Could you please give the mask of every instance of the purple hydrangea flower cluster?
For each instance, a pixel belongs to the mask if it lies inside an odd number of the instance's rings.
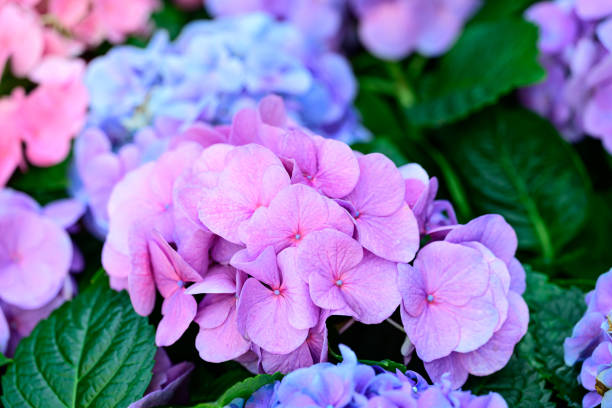
[[[231,126],[193,128],[172,150],[128,173],[115,187],[109,201],[110,228],[103,250],[103,264],[115,289],[128,289],[135,310],[143,316],[152,313],[158,291],[164,299],[155,340],[160,347],[175,343],[194,320],[201,327],[195,343],[202,359],[213,362],[235,359],[256,372],[287,372],[326,360],[327,350],[326,319],[332,315],[348,316],[367,325],[383,322],[402,304],[403,320],[412,343],[434,377],[450,370],[452,387],[461,386],[469,373],[483,376],[503,367],[526,328],[529,313],[520,295],[524,289],[524,271],[515,257],[516,235],[500,216],[483,216],[464,226],[457,225],[450,203],[434,199],[438,183],[415,164],[398,169],[386,156],[377,153],[362,155],[338,140],[322,138],[299,126],[288,117],[281,97],[264,97],[257,109],[246,108],[237,113]],[[415,258],[423,234],[438,240],[423,247],[412,267],[407,264]]]
[[[244,403],[236,399],[229,407],[244,408],[305,407],[338,408],[353,407],[418,408],[466,408],[470,407],[507,408],[505,400],[496,392],[481,396],[475,396],[468,391],[454,390],[444,378],[440,384],[429,385],[422,376],[413,371],[391,373],[381,369],[359,363],[354,353],[346,346],[340,345],[343,361],[337,365],[321,363],[294,371],[281,380],[263,387],[257,391]]]
[[[566,364],[571,366],[579,361],[583,361],[579,378],[580,383],[589,391],[583,399],[583,408],[593,408],[601,403],[604,408],[612,408],[612,393],[608,392],[612,387],[612,270],[599,276],[594,290],[588,293],[585,298],[587,305],[587,310],[585,314],[578,322],[574,328],[571,336],[564,341],[564,356]]]
[[[609,114],[612,104],[612,4],[607,1],[583,0],[557,0],[536,3],[527,10],[526,18],[540,27],[539,47],[541,52],[541,61],[548,73],[547,79],[540,84],[522,90],[521,97],[526,106],[552,121],[567,140],[574,141],[581,139],[585,134],[601,139],[604,147],[612,153],[612,121]]]
[[[0,271],[0,353],[12,354],[19,340],[29,334],[37,323],[74,295],[76,288],[69,271],[79,272],[83,266],[83,260],[77,248],[73,245],[68,232],[80,218],[84,210],[82,204],[75,200],[60,200],[42,207],[26,194],[7,188],[0,190]]]
[[[245,107],[254,107],[259,100],[269,93],[279,94],[286,102],[289,116],[298,123],[308,127],[319,134],[348,142],[368,138],[368,133],[359,123],[357,114],[352,105],[356,92],[356,81],[346,58],[325,47],[310,47],[306,35],[289,23],[278,22],[263,13],[194,22],[186,26],[175,42],[170,42],[165,32],[158,32],[145,49],[128,46],[115,47],[106,55],[95,59],[89,64],[85,77],[91,100],[87,128],[77,140],[75,150],[75,172],[74,194],[84,199],[91,207],[93,230],[103,237],[108,229],[107,201],[112,188],[128,171],[156,158],[167,149],[173,137],[197,123],[228,124],[237,111]]]
[[[454,389],[464,384],[469,374],[480,376],[488,375],[504,367],[512,355],[515,346],[527,331],[529,316],[527,305],[521,296],[525,289],[525,271],[514,255],[517,248],[517,238],[513,229],[500,215],[486,215],[477,218],[465,225],[447,227],[445,239],[428,244],[419,252],[412,266],[399,263],[399,287],[402,295],[401,316],[411,346],[423,361],[430,377],[437,382],[450,373],[448,380]]]
[[[339,45],[342,41],[343,34],[350,31],[346,23],[350,13],[358,19],[358,35],[364,46],[375,55],[384,59],[399,60],[416,51],[425,56],[437,56],[446,52],[453,44],[460,33],[466,20],[473,14],[480,4],[479,0],[299,0],[290,2],[257,0],[207,0],[206,6],[210,13],[216,16],[236,15],[258,11],[264,11],[281,20],[290,21],[302,30],[314,44]]]

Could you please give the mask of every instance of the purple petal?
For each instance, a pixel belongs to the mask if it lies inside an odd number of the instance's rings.
[[[169,346],[175,343],[187,329],[196,316],[197,308],[197,303],[191,295],[186,294],[184,290],[181,289],[174,292],[174,294],[165,300],[162,305],[162,313],[163,317],[158,325],[156,335],[156,344],[159,346]]]
[[[453,389],[457,389],[466,382],[469,374],[467,370],[462,366],[461,362],[458,358],[457,353],[453,353],[448,356],[428,362],[423,363],[428,374],[434,383],[441,383],[444,374],[449,373],[449,375],[444,378],[450,381],[450,387]]]
[[[236,318],[236,308],[232,307],[225,321],[220,325],[214,328],[207,329],[201,327],[196,339],[196,347],[202,359],[206,361],[218,363],[238,358],[249,350],[251,344],[242,336],[238,330]]]
[[[359,241],[366,249],[381,257],[391,261],[406,263],[410,262],[414,257],[419,247],[420,239],[418,224],[412,212],[406,203],[398,211],[388,216],[382,217],[363,214],[355,220],[357,228]]]
[[[42,211],[43,215],[58,223],[59,226],[65,229],[75,224],[85,211],[85,205],[79,201],[72,199],[65,199],[63,200],[58,200],[51,203],[44,207]]]
[[[209,270],[204,278],[199,282],[195,283],[188,288],[187,288],[186,293],[191,294],[212,293],[225,294],[234,294],[236,291],[236,285],[235,278],[236,274],[234,269],[230,267],[221,265],[215,265]]]
[[[280,286],[281,281],[278,269],[276,252],[272,246],[267,246],[256,258],[251,257],[246,249],[241,250],[235,253],[230,260],[230,264],[237,269],[243,271],[262,282],[270,286],[275,287]]]
[[[605,17],[612,14],[612,3],[606,0],[576,0],[576,11],[579,16],[587,20],[597,19]]]
[[[297,329],[308,329],[317,325],[319,321],[320,309],[315,306],[310,297],[308,286],[301,278],[298,271],[296,249],[292,248],[288,248],[278,255],[278,261],[279,267],[282,273],[282,285],[284,289],[284,296],[288,299],[287,308],[288,319],[290,324]]]

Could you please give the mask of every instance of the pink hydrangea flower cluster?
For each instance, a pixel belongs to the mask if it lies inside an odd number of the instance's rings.
[[[9,179],[16,167],[25,165],[21,144],[25,144],[25,155],[30,163],[39,166],[48,166],[61,162],[68,155],[72,139],[84,124],[88,101],[88,92],[82,80],[85,66],[81,60],[70,60],[57,57],[49,57],[40,63],[29,75],[39,85],[28,94],[21,88],[15,88],[9,96],[0,99],[0,186],[4,185]]]
[[[566,364],[571,366],[583,360],[579,381],[588,392],[582,400],[584,408],[591,408],[602,404],[602,396],[606,388],[610,389],[609,370],[612,365],[612,269],[600,276],[597,280],[595,289],[588,293],[585,298],[587,309],[583,317],[578,321],[573,330],[572,335],[564,340],[564,356]],[[606,381],[598,375],[607,370],[607,375]],[[601,383],[601,387],[596,387],[597,380]],[[610,402],[610,394],[606,399]]]
[[[550,119],[568,141],[580,140],[586,134],[601,139],[605,148],[612,153],[612,121],[609,114],[612,104],[612,7],[610,1],[581,0],[571,1],[557,0],[536,3],[527,10],[526,17],[540,28],[539,48],[541,52],[541,61],[548,73],[547,79],[542,83],[523,90],[520,94],[525,105],[539,114]]]
[[[202,359],[213,362],[236,359],[254,371],[285,372],[326,360],[327,351],[326,319],[332,315],[348,316],[367,325],[383,322],[402,304],[405,327],[418,353],[430,366],[430,371],[465,354],[474,359],[492,349],[504,349],[477,371],[472,365],[453,373],[453,385],[463,384],[468,371],[476,374],[501,369],[526,329],[528,311],[520,295],[524,287],[524,271],[514,256],[517,235],[501,217],[482,217],[465,226],[458,226],[449,202],[435,200],[438,181],[414,163],[398,169],[386,156],[377,153],[362,155],[340,141],[322,138],[288,121],[281,98],[273,96],[263,98],[257,109],[247,108],[237,113],[231,126],[208,127],[200,124],[179,136],[172,150],[128,173],[114,188],[108,206],[110,227],[103,251],[103,264],[115,289],[128,289],[135,311],[146,316],[154,310],[157,291],[164,297],[155,340],[160,347],[175,343],[194,320],[201,327],[195,343]],[[413,268],[409,264],[419,249],[422,234],[438,240],[422,248]],[[449,342],[442,343],[450,328]]]
[[[18,341],[29,334],[36,324],[73,295],[76,290],[69,272],[82,270],[83,261],[77,249],[73,245],[67,230],[73,226],[84,212],[84,206],[76,200],[67,199],[54,202],[42,207],[27,195],[10,189],[1,189],[0,194],[0,271],[0,352],[12,354]]]
[[[521,295],[525,289],[525,271],[514,256],[517,248],[517,238],[513,228],[499,215],[486,215],[477,218],[465,225],[450,227],[443,241],[437,241],[427,245],[420,251],[412,266],[404,264],[399,265],[399,285],[402,296],[401,315],[410,346],[424,362],[425,368],[433,381],[440,381],[446,372],[454,389],[464,384],[469,374],[480,376],[488,375],[504,367],[512,355],[514,347],[526,333],[529,317],[527,306]]]
[[[149,15],[157,5],[157,0],[131,0],[127,2],[112,0],[0,0],[0,79],[9,61],[12,73],[18,77],[26,77],[38,85],[29,95],[21,88],[14,89],[11,95],[0,98],[0,187],[5,184],[17,166],[25,166],[25,161],[21,151],[22,142],[26,145],[26,156],[29,162],[38,166],[50,166],[63,160],[68,154],[71,140],[84,124],[88,101],[88,93],[83,81],[84,63],[74,58],[88,47],[97,45],[106,39],[112,42],[122,42],[128,34],[144,31],[147,27]]]

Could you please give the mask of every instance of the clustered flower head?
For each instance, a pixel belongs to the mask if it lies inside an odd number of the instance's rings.
[[[583,408],[591,408],[601,404],[603,408],[608,408],[612,407],[612,383],[612,270],[599,276],[594,290],[588,293],[585,298],[587,309],[584,316],[580,319],[574,328],[571,337],[564,340],[564,355],[566,364],[572,366],[578,362],[583,361],[579,378],[580,384],[589,391],[583,399]]]
[[[480,376],[488,375],[504,367],[512,355],[514,347],[527,331],[529,313],[526,304],[521,296],[525,289],[525,271],[514,256],[517,248],[517,237],[512,227],[499,215],[486,215],[477,218],[465,225],[447,227],[444,240],[430,243],[421,249],[412,266],[399,263],[399,287],[402,295],[401,314],[409,342],[423,362],[430,377],[435,381],[440,381],[444,375],[449,375],[448,380],[454,389],[465,383],[469,374]]]
[[[314,44],[331,44],[337,46],[341,44],[343,34],[349,31],[345,25],[351,12],[358,20],[358,35],[364,46],[375,55],[384,59],[399,60],[416,51],[425,56],[438,56],[446,52],[453,44],[460,33],[466,20],[471,16],[480,4],[480,0],[322,0],[316,1],[300,0],[288,2],[277,2],[261,0],[210,0],[205,3],[207,8],[214,16],[234,15],[264,10],[279,19],[290,21],[306,33]]]
[[[585,134],[602,140],[604,147],[612,153],[612,121],[609,114],[612,104],[612,3],[605,1],[579,0],[573,1],[557,0],[536,3],[527,10],[525,17],[540,27],[539,47],[541,52],[541,61],[548,74],[547,79],[542,83],[523,90],[521,94],[523,102],[531,109],[552,121],[568,141],[580,140]]]
[[[114,189],[109,202],[110,228],[103,252],[103,263],[115,288],[127,288],[136,311],[146,316],[154,307],[156,288],[165,299],[162,308],[163,318],[157,329],[157,345],[169,345],[176,341],[194,319],[201,328],[195,343],[203,359],[214,362],[252,357],[263,372],[287,371],[321,361],[326,355],[326,317],[335,314],[351,316],[364,323],[378,323],[389,317],[401,302],[397,284],[397,262],[410,262],[418,249],[420,236],[417,220],[405,200],[405,181],[391,160],[380,154],[358,155],[342,142],[317,136],[288,120],[282,100],[274,96],[263,99],[257,109],[245,108],[236,115],[231,126],[202,127],[199,133],[158,158],[129,173]],[[195,294],[206,294],[198,306]]]
[[[229,408],[319,407],[323,408],[334,407],[338,408],[353,407],[420,408],[466,408],[470,407],[507,408],[505,400],[496,392],[481,396],[476,396],[467,391],[453,390],[444,377],[439,384],[430,385],[420,374],[412,371],[391,373],[375,366],[370,366],[359,363],[354,353],[346,346],[340,345],[343,360],[340,364],[321,363],[294,371],[286,376],[280,381],[264,386],[257,391],[245,402],[239,399],[232,401]]]
[[[5,188],[0,191],[0,271],[0,352],[11,354],[14,350],[18,341],[29,334],[36,324],[73,295],[76,289],[69,272],[81,270],[83,262],[79,252],[73,245],[67,230],[73,226],[85,210],[81,204],[74,200],[59,200],[42,207],[26,194]]]
[[[517,235],[501,217],[482,217],[465,226],[457,226],[450,203],[435,200],[436,178],[430,179],[421,167],[413,164],[399,169],[385,156],[377,153],[362,155],[338,140],[324,139],[290,121],[279,96],[264,97],[257,108],[245,108],[236,114],[231,126],[199,126],[172,149],[127,174],[114,188],[109,201],[110,228],[103,250],[103,264],[115,289],[128,289],[135,310],[144,316],[152,313],[158,291],[164,299],[155,340],[160,347],[175,343],[194,320],[201,327],[195,343],[202,359],[215,363],[235,359],[257,372],[287,372],[325,360],[327,349],[326,319],[332,315],[349,316],[367,325],[385,321],[401,304],[408,335],[432,375],[439,379],[445,371],[451,371],[450,381],[455,388],[465,381],[468,371],[479,376],[502,368],[526,329],[528,313],[520,294],[524,289],[524,271],[514,256]],[[422,233],[443,241],[427,244],[418,255],[414,268],[408,265],[418,251]]]
[[[90,204],[95,226],[100,235],[104,235],[108,227],[107,201],[113,186],[130,170],[157,157],[167,149],[174,136],[197,124],[229,124],[236,112],[245,107],[253,107],[268,93],[277,93],[286,101],[288,114],[292,120],[324,136],[350,141],[367,138],[367,132],[360,126],[352,104],[356,91],[356,83],[349,64],[342,56],[326,48],[314,49],[308,46],[306,37],[291,24],[278,22],[263,14],[252,14],[247,16],[195,22],[186,26],[179,37],[171,44],[165,31],[157,33],[146,49],[127,46],[115,48],[105,56],[95,59],[87,68],[86,81],[91,98],[87,128],[77,140],[75,151],[76,175],[75,192]]]
[[[88,100],[88,93],[83,81],[85,66],[83,62],[75,58],[88,47],[95,46],[106,39],[115,42],[123,41],[128,34],[145,31],[150,14],[157,5],[157,0],[132,0],[128,2],[113,0],[85,0],[81,1],[63,0],[2,0],[0,4],[0,78],[8,67],[15,76],[27,78],[38,86],[27,94],[23,88],[17,86],[9,96],[0,98],[0,186],[4,186],[16,168],[26,166],[20,145],[25,144],[27,161],[37,166],[50,166],[65,159],[70,149],[70,141],[82,127],[85,122]]]

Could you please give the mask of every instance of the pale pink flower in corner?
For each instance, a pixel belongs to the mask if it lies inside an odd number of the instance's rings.
[[[162,306],[162,319],[157,327],[156,342],[157,346],[169,346],[178,340],[186,330],[195,317],[197,310],[197,303],[193,296],[186,293],[185,285],[189,282],[197,282],[203,279],[168,243],[158,231],[153,231],[148,243],[148,247],[153,273],[157,287],[164,298]]]
[[[363,247],[376,255],[391,261],[407,263],[411,261],[419,248],[420,238],[418,225],[414,215],[404,200],[405,196],[405,183],[399,171],[390,159],[380,153],[372,153],[358,158],[360,170],[359,180],[353,191],[341,200],[348,203],[349,210],[355,221],[359,241]]]
[[[67,60],[57,57],[48,57],[29,76],[40,85],[26,97],[21,110],[23,133],[23,139],[26,144],[26,153],[29,161],[38,166],[48,166],[56,164],[63,160],[68,155],[71,145],[70,141],[84,125],[88,101],[88,92],[83,82],[84,62],[80,60]]]
[[[272,246],[277,253],[288,247],[299,245],[311,232],[328,228],[336,229],[352,237],[354,227],[350,215],[335,202],[318,193],[310,187],[303,185],[292,185],[281,190],[271,202],[269,206],[258,209],[243,229],[242,240],[246,245],[250,255],[258,255],[265,247]]]
[[[349,315],[361,322],[368,324],[380,323],[391,315],[400,303],[397,281],[397,265],[363,250],[359,243],[347,235],[335,230],[325,230],[312,232],[299,247],[297,256],[298,270],[304,280],[308,282],[310,294],[314,303],[324,309],[331,310],[333,314]]]
[[[258,208],[268,206],[276,194],[284,187],[289,186],[289,176],[279,159],[270,150],[258,145],[251,144],[237,147],[228,154],[225,168],[219,176],[218,185],[203,195],[199,203],[199,218],[212,232],[233,243],[241,243],[239,232],[241,228],[253,215]]]
[[[6,63],[10,58],[12,72],[18,76],[24,76],[37,66],[43,54],[43,30],[42,25],[39,20],[39,16],[32,10],[25,8],[13,3],[8,3],[4,4],[0,4],[0,79]]]
[[[4,186],[11,176],[14,171],[23,161],[21,147],[21,131],[20,122],[18,118],[20,107],[24,97],[24,93],[21,88],[17,88],[11,95],[0,99],[0,187]]]

